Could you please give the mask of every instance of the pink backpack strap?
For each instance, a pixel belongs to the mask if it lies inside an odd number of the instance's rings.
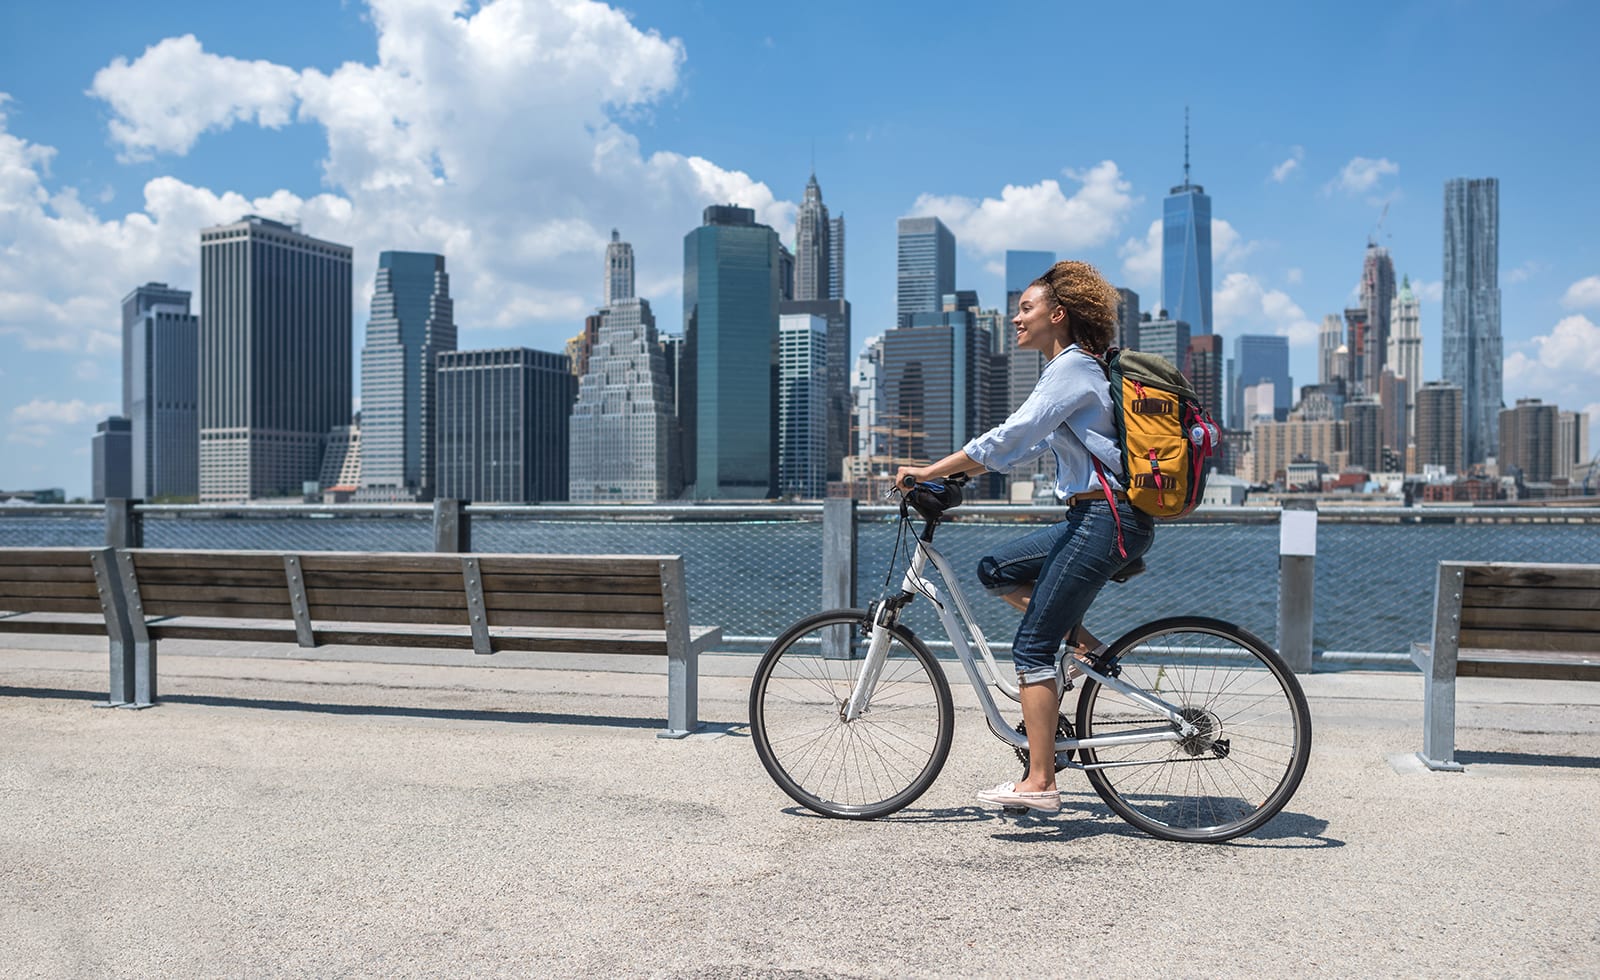
[[[1116,499],[1113,491],[1104,473],[1100,461],[1091,454],[1096,473],[1112,511],[1116,532],[1117,545],[1120,557],[1126,559],[1127,557]]]

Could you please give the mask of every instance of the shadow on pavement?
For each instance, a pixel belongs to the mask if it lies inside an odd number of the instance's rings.
[[[309,701],[175,694],[160,697],[161,703],[352,716],[368,716],[465,721],[484,721],[517,724],[560,724],[641,729],[662,729],[665,719],[527,711],[504,711],[384,705],[321,703]],[[0,687],[0,696],[73,700],[102,700],[103,694],[61,689]],[[737,734],[741,724],[706,722],[700,731],[708,733]]]
[[[1588,769],[1600,769],[1600,758],[1590,757],[1565,756],[1531,753],[1491,751],[1468,752],[1457,750],[1454,755],[1455,761],[1464,765],[1483,764],[1533,766],[1546,766]]]

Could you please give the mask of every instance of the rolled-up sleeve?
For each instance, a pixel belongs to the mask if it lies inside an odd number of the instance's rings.
[[[1052,433],[1079,413],[1099,407],[1093,383],[1073,383],[1072,369],[1080,366],[1059,356],[1047,364],[1038,384],[1023,403],[1005,422],[968,442],[962,449],[977,462],[992,470],[1005,472],[1022,463],[1038,458],[1050,448],[1048,440]],[[1085,360],[1082,366],[1097,371],[1092,361]],[[1092,382],[1093,378],[1086,375],[1085,380]]]

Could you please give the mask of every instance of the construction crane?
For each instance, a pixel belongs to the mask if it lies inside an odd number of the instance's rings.
[[[1368,243],[1369,248],[1377,247],[1377,238],[1381,233],[1390,205],[1391,201],[1385,201],[1380,216],[1372,232],[1369,236]]]

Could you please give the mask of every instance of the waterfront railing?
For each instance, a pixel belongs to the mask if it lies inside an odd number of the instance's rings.
[[[459,551],[586,554],[673,553],[685,555],[692,621],[723,626],[726,651],[757,653],[791,622],[820,608],[862,604],[899,585],[899,572],[885,576],[896,547],[898,508],[843,500],[799,504],[505,505],[439,501],[429,504],[357,504],[173,505],[115,501],[102,505],[0,506],[0,547],[99,546],[296,551]],[[1278,647],[1298,670],[1357,664],[1409,667],[1409,642],[1428,638],[1436,566],[1439,560],[1600,562],[1600,509],[1594,506],[1492,507],[1262,507],[1202,508],[1187,519],[1161,524],[1144,574],[1123,585],[1108,585],[1092,608],[1087,625],[1106,638],[1161,615],[1208,615],[1238,623]],[[958,569],[975,569],[978,559],[1003,540],[1061,515],[1056,506],[967,504],[940,534],[940,547]],[[1016,626],[1016,613],[1000,601],[978,600],[974,613],[990,642],[1003,653]],[[910,607],[909,624],[927,637],[940,635],[924,602]]]

